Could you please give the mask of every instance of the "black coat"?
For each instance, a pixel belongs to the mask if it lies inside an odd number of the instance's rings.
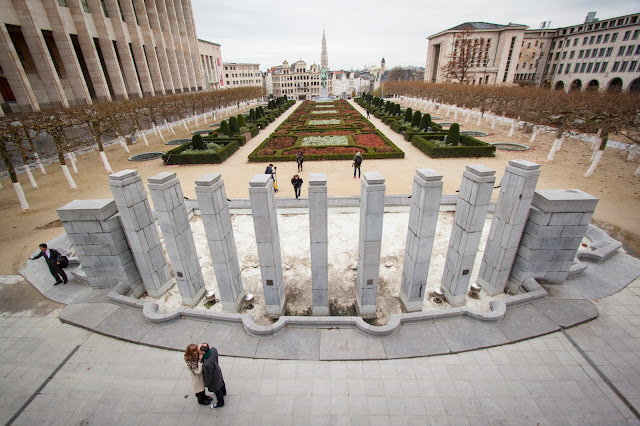
[[[52,267],[58,267],[57,263],[61,261],[60,260],[61,255],[57,250],[53,249],[49,249],[50,256],[48,258],[45,253],[45,252],[40,251],[40,253],[31,259],[35,260],[41,257],[44,257],[48,266],[51,268]]]
[[[291,184],[295,187],[293,188],[301,187],[303,183],[303,179],[301,178],[297,179],[292,178],[291,180]]]
[[[223,375],[218,363],[218,352],[216,348],[210,347],[211,354],[203,363],[203,373],[204,383],[207,388],[211,393],[217,391],[223,387],[224,383]]]

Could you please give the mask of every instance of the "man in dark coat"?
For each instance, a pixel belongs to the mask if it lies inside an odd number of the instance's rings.
[[[224,406],[224,397],[226,394],[226,388],[222,372],[218,363],[218,352],[215,347],[211,347],[211,349],[207,343],[202,343],[201,348],[203,364],[203,373],[204,383],[208,390],[216,395],[217,403],[211,405],[211,408],[219,408]]]
[[[60,265],[60,260],[61,254],[57,250],[53,249],[49,249],[45,243],[39,245],[40,250],[41,250],[39,254],[29,260],[35,260],[39,258],[44,256],[50,272],[56,281],[54,285],[57,285],[61,283],[66,284],[68,280],[67,276],[63,269]]]

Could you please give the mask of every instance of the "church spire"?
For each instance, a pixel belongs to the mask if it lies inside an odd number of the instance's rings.
[[[325,31],[323,27],[322,47],[321,58],[320,70],[329,70],[328,60],[328,56],[326,42],[326,40]]]

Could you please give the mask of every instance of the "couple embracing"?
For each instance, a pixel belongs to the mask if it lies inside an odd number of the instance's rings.
[[[207,405],[211,404],[211,408],[219,408],[224,406],[224,397],[226,394],[226,388],[222,373],[218,363],[218,350],[214,347],[210,347],[206,342],[199,345],[193,344],[189,344],[186,349],[184,356],[186,367],[190,373],[191,385],[199,404],[203,405]],[[216,395],[217,402],[212,404],[213,398],[205,394],[205,387]]]

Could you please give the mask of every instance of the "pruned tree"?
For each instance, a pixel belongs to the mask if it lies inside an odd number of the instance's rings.
[[[474,30],[464,30],[454,36],[454,47],[452,52],[447,56],[446,61],[441,68],[444,74],[445,80],[454,80],[461,83],[465,83],[469,75],[470,69],[476,67],[480,61],[483,50],[484,38],[474,38]]]
[[[13,121],[9,118],[0,119],[0,156],[8,172],[11,181],[17,196],[23,212],[28,211],[29,206],[20,183],[18,179],[15,167],[12,161],[12,153],[15,153],[18,145],[22,143],[22,131],[19,127],[19,124]]]

